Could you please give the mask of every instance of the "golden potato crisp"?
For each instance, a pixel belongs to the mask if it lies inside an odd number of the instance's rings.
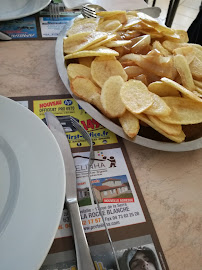
[[[100,24],[99,25],[97,29],[99,31],[108,32],[112,33],[118,31],[122,26],[122,25],[119,20],[107,20],[105,21]]]
[[[68,36],[73,35],[79,33],[88,32],[92,32],[96,30],[98,24],[98,20],[93,18],[89,18],[84,21],[82,20],[75,21],[71,28],[68,30],[67,34]]]
[[[147,55],[143,55],[135,54],[132,53],[130,54],[125,55],[119,59],[120,62],[125,61],[130,61],[134,62],[134,65],[137,65],[142,68],[149,72],[161,77],[165,77],[165,76],[172,79],[176,76],[176,70],[174,67],[173,59],[170,57],[163,57],[162,55],[158,55],[158,52],[157,54],[153,56],[148,54]]]
[[[73,79],[78,76],[83,77],[85,77],[89,79],[91,78],[91,72],[90,68],[81,64],[71,63],[70,63],[67,68],[67,73],[71,81],[71,79]]]
[[[172,96],[180,96],[180,94],[178,90],[167,84],[163,82],[159,81],[156,81],[148,85],[148,87],[149,91],[150,91],[155,94],[156,94],[161,97]]]
[[[155,41],[154,41],[152,45],[153,49],[157,49],[163,56],[169,56],[171,54],[168,50],[163,47],[161,43],[157,40]]]
[[[153,93],[150,93],[153,100],[153,102],[151,106],[143,112],[146,114],[158,116],[165,116],[170,114],[171,110],[161,97],[160,97],[157,95]]]
[[[196,57],[195,56],[192,62],[191,62],[189,66],[190,66],[190,69],[192,74],[194,78],[194,79],[198,80],[202,80],[202,61],[201,61]]]
[[[91,50],[85,50],[77,52],[70,54],[69,54],[65,56],[64,57],[65,60],[70,59],[72,59],[82,57],[100,56],[118,56],[118,52],[116,52],[116,51],[109,48],[103,47],[99,47]]]
[[[174,58],[174,63],[175,67],[177,70],[181,78],[182,84],[183,86],[189,90],[193,91],[195,90],[195,86],[194,84],[192,75],[188,64],[186,58],[182,55],[175,55]]]
[[[182,127],[181,125],[173,124],[169,124],[161,121],[158,117],[150,115],[147,115],[150,121],[152,122],[158,127],[165,132],[170,135],[175,135],[173,136],[179,135],[182,131]]]
[[[197,87],[202,88],[202,81],[194,80],[194,83]]]
[[[89,46],[106,38],[107,36],[107,34],[103,32],[96,32],[88,33],[90,32],[86,32],[84,33],[80,33],[72,35],[68,37],[64,38],[63,47],[64,53],[69,54],[67,53],[72,53],[77,52],[83,50]]]
[[[91,56],[87,57],[83,57],[79,58],[79,64],[86,65],[84,66],[91,67],[91,64],[94,59],[94,57],[89,57]]]
[[[119,119],[119,121],[125,133],[131,138],[135,137],[138,133],[140,128],[139,120],[135,115],[131,113],[127,110]]]
[[[116,38],[116,34],[111,34],[112,33],[108,34],[108,35],[105,39],[95,43],[95,44],[92,45],[88,47],[88,50],[94,49],[104,45],[106,46],[106,42],[107,43],[112,40]]]
[[[148,117],[148,116],[143,113],[139,114],[136,114],[136,116],[137,118],[145,123],[169,139],[177,143],[180,143],[184,141],[185,139],[185,135],[183,131],[178,135],[171,135],[167,133],[158,126],[151,121]]]
[[[126,22],[127,20],[126,15],[126,11],[119,10],[117,11],[102,11],[97,13],[98,16],[102,17],[106,20],[119,20],[121,24]]]
[[[200,102],[201,104],[202,100],[189,90],[179,84],[174,81],[171,80],[167,78],[161,78],[161,82],[162,81],[171,86],[174,88],[175,88],[184,95],[189,98],[197,102]]]
[[[105,111],[107,116],[111,118],[115,118],[120,117],[124,114],[126,110],[125,106],[122,101],[120,95],[120,90],[122,86],[124,83],[124,81],[121,76],[110,76],[105,82],[102,88],[101,93],[101,102],[103,107]]]
[[[180,42],[187,43],[189,40],[187,32],[183,30],[174,30],[176,34],[178,34],[180,37]]]
[[[160,120],[166,123],[175,124],[180,124],[184,125],[201,123],[202,121],[202,104],[193,100],[187,98],[177,97],[163,97],[163,99],[171,109],[171,111],[170,115],[162,117],[159,117]]]
[[[193,60],[195,56],[195,52],[193,47],[189,46],[185,47],[182,47],[174,49],[173,52],[174,55],[179,55],[177,54],[183,55],[186,59],[188,64],[190,64]]]
[[[123,24],[123,26],[121,30],[125,30],[129,29],[133,26],[142,21],[141,20],[141,19],[132,15],[127,15],[127,22]]]
[[[132,113],[140,113],[152,106],[153,100],[150,93],[145,85],[140,81],[131,79],[123,84],[123,85],[120,92],[121,98],[124,104],[128,110]]]
[[[101,87],[105,84],[104,83],[109,77],[119,75],[123,78],[124,81],[126,81],[128,77],[122,66],[119,61],[114,58],[115,57],[109,57],[106,56],[102,57],[96,57],[92,63],[91,66],[91,72],[93,80]]]
[[[131,44],[132,42],[129,40],[113,40],[115,41],[110,41],[105,44],[106,47],[111,47],[109,48],[115,47],[126,46]]]
[[[80,98],[94,105],[99,109],[103,111],[102,105],[100,99],[100,89],[89,79],[88,78],[76,77],[71,82],[71,88],[73,93]]]
[[[137,66],[133,66],[135,65],[131,66],[126,66],[124,69],[128,76],[128,79],[133,79],[139,75],[144,74],[144,70],[141,68]]]

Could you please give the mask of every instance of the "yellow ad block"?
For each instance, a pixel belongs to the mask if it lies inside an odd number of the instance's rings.
[[[72,125],[70,121],[67,116],[71,116],[75,118],[79,123],[89,134],[92,140],[94,145],[100,145],[113,144],[118,142],[116,135],[101,125],[84,111],[73,98],[63,99],[39,100],[33,100],[33,112],[41,119],[46,123],[45,118],[45,112],[51,112],[56,115],[63,126],[70,144],[71,148],[89,146],[85,139],[83,137]]]

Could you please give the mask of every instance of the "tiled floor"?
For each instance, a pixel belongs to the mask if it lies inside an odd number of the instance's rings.
[[[172,26],[172,28],[177,29],[189,30],[188,29],[189,27],[193,21],[196,17],[199,11],[199,7],[201,3],[201,0],[181,0],[176,13]],[[160,7],[162,11],[160,17],[165,21],[170,0],[156,0],[156,6]],[[149,5],[151,6],[153,1],[154,0],[149,0]]]

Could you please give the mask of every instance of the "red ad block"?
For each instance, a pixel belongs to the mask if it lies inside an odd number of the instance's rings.
[[[134,198],[104,198],[103,201],[103,203],[129,203],[134,202]]]

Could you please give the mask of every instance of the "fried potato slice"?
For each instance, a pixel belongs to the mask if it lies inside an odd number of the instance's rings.
[[[126,81],[128,77],[122,66],[118,60],[117,60],[113,57],[107,57],[103,56],[105,57],[96,57],[92,63],[91,66],[91,74],[94,81],[101,87],[105,84],[104,83],[109,77],[119,75],[123,78],[124,81]]]
[[[137,12],[137,16],[144,22],[148,24],[153,26],[154,27],[155,25],[159,25],[159,24],[158,20],[146,14],[141,12]]]
[[[156,81],[148,85],[148,87],[149,91],[150,91],[155,94],[156,94],[161,97],[172,96],[178,96],[179,98],[180,94],[179,91],[175,88],[174,88],[171,86],[161,81]]]
[[[78,76],[80,77],[84,77],[90,79],[91,79],[91,72],[90,68],[84,65],[75,63],[70,63],[67,68],[67,73],[70,80],[71,80]]]
[[[179,42],[186,43],[189,41],[188,35],[186,31],[184,30],[179,30],[181,29],[177,30],[174,30],[174,32],[180,36],[180,38]]]
[[[194,84],[193,79],[190,68],[185,57],[182,55],[175,55],[174,58],[174,63],[175,67],[177,70],[181,78],[182,84],[184,87],[191,91],[194,91],[196,88]]]
[[[128,14],[127,16],[126,14],[127,20],[123,25],[121,30],[122,30],[124,31],[129,29],[136,24],[142,21],[141,20],[141,19],[137,17],[133,16],[135,15]]]
[[[90,79],[81,77],[75,77],[71,82],[71,89],[74,94],[83,100],[90,103],[94,105],[103,112],[104,112],[100,99],[100,94],[101,90],[94,84],[93,83]]]
[[[112,33],[117,31],[122,28],[122,25],[119,20],[108,20],[104,21],[100,24],[98,25],[97,30],[98,31],[108,32]]]
[[[200,94],[202,94],[202,87],[200,87],[196,86],[196,91]]]
[[[104,18],[106,20],[119,20],[121,24],[122,23],[125,23],[127,21],[126,12],[126,11],[119,10],[115,11],[117,10],[113,11],[105,11],[97,12],[97,15]]]
[[[74,53],[83,50],[89,46],[106,38],[107,37],[107,33],[101,32],[97,32],[92,32],[91,33],[87,32],[75,34],[68,37],[64,38],[63,43],[63,50],[65,54]]]
[[[202,121],[202,103],[197,102],[191,99],[179,97],[163,97],[163,99],[166,103],[171,109],[171,113],[167,116],[159,117],[160,120],[166,123],[175,124],[179,124],[184,125],[201,123]]]
[[[148,86],[148,83],[147,78],[145,74],[141,74],[137,76],[133,79],[141,81],[143,83],[147,86]]]
[[[193,60],[195,55],[195,53],[194,48],[190,46],[186,46],[188,47],[183,47],[174,49],[173,52],[174,55],[183,55],[186,59],[189,65]]]
[[[127,110],[119,119],[119,121],[124,131],[130,138],[134,138],[138,133],[140,128],[139,120],[135,115],[131,113]]]
[[[153,100],[150,93],[145,85],[140,81],[131,79],[131,80],[128,81],[124,83],[121,89],[120,94],[122,100],[127,109],[132,113],[140,113],[152,106]]]
[[[202,80],[202,61],[199,60],[198,57],[194,57],[193,61],[191,62],[189,66],[192,74],[194,78],[194,79],[198,80]]]
[[[91,32],[96,31],[96,30],[98,23],[98,19],[90,18],[85,18],[87,19],[77,20],[79,21],[74,21],[74,22],[70,29],[68,30],[67,35],[68,36],[69,36],[79,33],[87,32]]]
[[[173,80],[176,75],[176,70],[174,67],[174,63],[172,58],[170,57],[163,57],[160,53],[156,52],[155,56],[150,54],[145,55],[133,54],[133,53],[125,55],[119,59],[120,62],[127,61],[133,61],[135,65],[137,65],[149,72],[161,77],[167,77]]]
[[[79,58],[79,64],[86,65],[84,66],[91,67],[91,64],[94,59],[94,57],[89,57],[91,56],[87,57],[83,57]]]
[[[109,118],[115,118],[120,117],[125,113],[126,109],[126,108],[121,99],[120,94],[120,90],[122,86],[124,83],[124,81],[121,76],[110,76],[105,82],[102,88],[101,93],[101,102],[106,114]]]
[[[128,76],[128,79],[133,79],[139,75],[144,74],[144,70],[140,67],[138,66],[134,66],[134,65],[132,66],[128,66],[124,67],[124,69]]]
[[[187,46],[187,45],[184,44],[186,43],[179,43],[167,40],[166,40],[162,42],[163,47],[168,50],[168,51],[172,53],[174,49],[175,49]]]
[[[99,47],[91,50],[85,50],[81,51],[66,55],[64,57],[65,60],[70,59],[78,58],[83,57],[100,56],[116,56],[120,55],[116,51],[109,48],[103,47]]]
[[[107,43],[112,40],[116,38],[116,34],[108,34],[106,38],[98,42],[97,42],[94,44],[88,47],[88,50],[94,49],[99,47],[102,46],[106,46]]]
[[[177,135],[181,134],[182,130],[182,126],[181,125],[173,124],[169,124],[161,121],[157,116],[147,115],[150,121],[154,123],[155,125],[168,134],[171,135],[177,136]]]
[[[157,95],[153,93],[150,93],[153,100],[153,102],[151,106],[143,112],[145,113],[145,114],[157,116],[166,116],[170,114],[171,113],[171,109],[169,107],[162,98]]]
[[[176,89],[180,92],[185,96],[197,102],[200,102],[201,104],[202,100],[189,90],[179,84],[178,83],[167,78],[161,78],[161,82],[162,81]]]
[[[162,24],[160,24],[158,20],[151,17],[146,14],[139,12],[138,11],[137,15],[144,23],[151,26],[158,32],[163,34],[163,36],[174,40],[180,41],[180,36],[172,29]]]
[[[111,47],[109,48],[116,47],[117,47],[129,45],[132,43],[130,40],[113,40],[115,41],[110,41],[105,44],[106,47]]]
[[[202,88],[202,81],[194,80],[194,83],[197,87]]]
[[[137,118],[147,124],[154,129],[164,136],[173,141],[177,143],[180,143],[184,141],[185,139],[185,135],[183,131],[178,135],[171,135],[167,133],[158,126],[151,121],[148,117],[148,116],[143,113],[139,114],[135,114]]]
[[[190,47],[191,45],[194,49],[195,51],[195,55],[202,63],[202,46],[201,46],[198,44],[190,44]]]
[[[168,51],[168,50],[163,47],[161,43],[157,40],[155,40],[152,45],[153,50],[154,49],[156,49],[164,56],[168,56],[172,54]]]
[[[131,47],[131,53],[139,53],[140,51],[151,43],[151,39],[150,35],[146,35],[142,36],[140,40]]]

